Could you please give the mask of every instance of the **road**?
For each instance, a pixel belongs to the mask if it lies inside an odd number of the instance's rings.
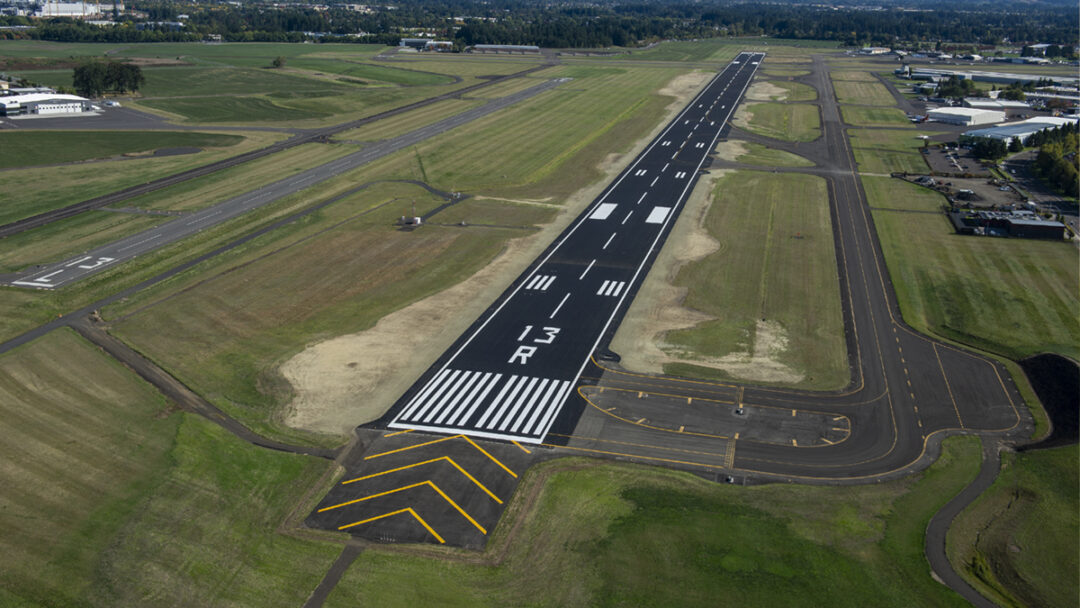
[[[180,240],[352,170],[378,159],[554,88],[568,79],[554,79],[490,102],[397,137],[370,145],[354,153],[314,168],[281,179],[209,207],[96,248],[62,261],[41,266],[28,273],[4,277],[2,282],[14,286],[42,289],[53,289],[68,285]]]
[[[454,346],[451,355],[426,373],[401,400],[389,428],[433,431],[541,444],[605,332],[632,295],[697,181],[699,173],[764,55],[743,53],[716,76],[583,213],[512,287],[507,295]]]

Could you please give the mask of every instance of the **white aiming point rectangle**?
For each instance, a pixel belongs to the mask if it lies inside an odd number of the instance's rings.
[[[663,223],[671,209],[670,207],[662,207],[658,206],[653,208],[653,209],[645,220],[646,223],[655,224],[659,224]]]
[[[589,217],[595,220],[605,220],[610,216],[617,206],[616,204],[610,203],[601,203]]]

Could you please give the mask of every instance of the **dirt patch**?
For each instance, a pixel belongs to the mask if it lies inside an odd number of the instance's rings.
[[[126,63],[142,66],[164,67],[169,66],[184,66],[195,65],[191,62],[183,59],[179,57],[175,58],[149,57],[133,57],[122,60]]]
[[[779,87],[768,81],[755,81],[747,90],[745,94],[746,99],[750,101],[782,101],[786,99],[789,93],[786,89]]]
[[[742,103],[731,118],[732,125],[744,130],[751,130],[750,127],[754,117],[753,113],[747,109],[749,105]]]
[[[744,142],[739,140],[727,140],[721,142],[716,146],[715,153],[718,159],[736,162],[738,158],[748,153],[749,151]]]
[[[776,383],[797,383],[803,379],[803,374],[779,361],[788,345],[786,331],[778,322],[758,321],[755,330],[737,350],[722,357],[704,357],[667,342],[664,337],[671,331],[690,328],[711,320],[712,316],[683,306],[688,288],[672,285],[682,265],[702,259],[725,246],[710,235],[704,226],[716,180],[723,176],[723,172],[714,172],[696,187],[613,339],[609,348],[620,355],[622,368],[639,373],[662,373],[665,363],[688,363],[721,370],[738,379]]]
[[[518,204],[540,206],[550,208],[561,208],[561,206],[555,203],[547,202],[552,200],[552,197],[547,197],[543,199],[516,199],[499,197],[475,195],[471,199],[478,200],[487,200],[507,202]]]
[[[498,296],[606,186],[630,159],[634,158],[666,125],[709,78],[710,74],[694,73],[674,78],[659,93],[675,97],[664,119],[626,154],[610,154],[598,165],[605,177],[572,195],[563,205],[564,209],[553,222],[534,235],[510,241],[502,253],[485,268],[459,284],[383,317],[373,328],[359,333],[335,338],[310,346],[282,365],[281,373],[293,386],[295,395],[283,418],[288,426],[323,433],[348,433],[356,426],[380,418],[408,388]]]

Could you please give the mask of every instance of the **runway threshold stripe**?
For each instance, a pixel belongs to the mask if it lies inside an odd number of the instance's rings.
[[[506,394],[519,379],[526,379],[516,375],[512,375],[503,386],[495,398],[481,417],[474,426],[477,428],[482,427],[484,424],[496,410]],[[463,423],[467,422],[466,418]]]
[[[525,389],[509,410],[502,419],[498,427],[498,431],[504,431],[512,419],[516,417],[517,413],[524,407],[535,400],[535,394],[546,384],[548,380],[539,378],[532,378]],[[495,427],[497,421],[493,420],[487,427],[490,429]]]
[[[549,405],[553,396],[557,396],[562,387],[568,382],[564,381],[556,381],[551,383],[546,394],[538,405],[534,410],[525,425],[521,430],[521,433],[528,434],[541,414]],[[519,431],[517,423],[511,430],[515,432]],[[523,414],[522,419],[525,418]]]
[[[546,291],[556,279],[556,275],[550,275],[539,288],[542,291]]]
[[[457,423],[459,419],[463,422],[469,419],[477,408],[491,391],[498,384],[503,374],[494,374],[494,377],[489,380],[485,377],[474,393],[467,397],[455,414],[450,417],[447,422],[448,425],[453,425]],[[464,415],[460,414],[464,410]],[[488,376],[492,376],[489,372]]]
[[[425,423],[438,413],[438,417],[434,419],[434,424],[442,424],[448,415],[457,409],[453,404],[459,404],[463,401],[462,397],[466,396],[477,382],[482,377],[486,377],[482,372],[468,372],[472,375],[463,385],[460,391],[457,392],[456,397],[447,407],[443,407],[442,403],[424,419]]]
[[[563,403],[566,399],[571,386],[571,381],[564,381],[563,386],[550,406],[549,406],[540,423],[536,428],[530,431],[530,435],[542,437],[546,432],[548,428],[553,421],[555,414],[560,410]]]
[[[437,374],[419,394],[415,396],[399,417],[399,419],[405,418],[409,418],[415,409],[426,397],[451,371],[445,368]]]
[[[461,374],[461,370],[454,370],[440,388],[434,392],[418,410],[413,419],[418,419],[422,418],[431,405],[445,393],[447,389],[454,385]]]

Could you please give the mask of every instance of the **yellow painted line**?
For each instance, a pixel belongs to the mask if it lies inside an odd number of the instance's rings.
[[[906,381],[908,386],[911,387],[912,387],[912,383],[911,383],[910,379],[907,379]]]
[[[797,410],[796,409],[792,409],[791,412],[792,417],[795,417],[797,412]]]
[[[643,394],[643,392],[641,391],[638,392],[638,397],[639,399],[642,398]]]
[[[725,468],[732,469],[734,468],[734,459],[736,443],[733,439],[728,444],[725,457],[725,463],[724,461]]]
[[[829,445],[835,445],[836,442],[831,441],[828,439],[823,437],[820,439]]]
[[[845,416],[835,416],[831,419],[835,422],[839,421],[846,418]]]
[[[431,534],[442,544],[445,544],[445,540],[410,507],[402,509],[370,518],[341,526],[337,529],[342,530],[403,513],[409,513]]]
[[[913,393],[914,392],[909,392],[909,395],[912,400],[916,399]]]
[[[850,429],[841,427],[832,427],[831,431],[832,430],[835,431],[839,431],[850,432]]]
[[[908,368],[904,367],[903,370],[906,376],[910,376]]]
[[[648,419],[642,417],[635,422],[635,424],[640,424]]]
[[[692,397],[687,397],[687,405],[691,405],[692,403]]]
[[[396,436],[408,433],[413,432],[413,429],[406,429],[408,430],[404,430],[385,434],[381,437],[387,438]]]
[[[796,439],[793,438],[791,441],[793,446],[798,447],[798,445]]]
[[[489,453],[464,434],[460,434],[429,441],[414,445],[387,451],[365,457],[364,460],[369,460],[388,455],[431,445],[459,438],[463,439],[476,449],[482,453],[512,476],[518,478],[517,474],[515,473],[504,464]]]
[[[530,450],[526,448],[516,441],[512,441],[512,443],[527,454],[531,454]]]
[[[399,467],[378,473],[343,481],[342,485],[350,484],[380,476],[441,461],[445,461],[449,463],[470,480],[499,504],[504,503],[499,498],[468,472],[451,458],[447,456],[443,456],[438,458]]]
[[[482,526],[449,497],[433,482],[429,480],[424,481],[357,499],[319,509],[320,513],[330,510],[362,502],[419,487],[424,486],[430,487],[438,493],[452,506],[484,534],[487,534],[486,529]]]
[[[680,434],[681,433],[684,432],[685,428],[685,425],[681,425],[679,429]]]
[[[922,423],[921,419],[917,419],[918,426],[921,428],[923,427],[923,423]]]
[[[734,436],[734,439],[737,440],[739,439],[739,432],[736,432]]]
[[[959,411],[957,403],[954,396],[940,357],[940,355],[936,344],[933,344],[936,359],[939,364],[939,368],[941,371],[945,384],[960,425],[961,429],[966,429]]]

